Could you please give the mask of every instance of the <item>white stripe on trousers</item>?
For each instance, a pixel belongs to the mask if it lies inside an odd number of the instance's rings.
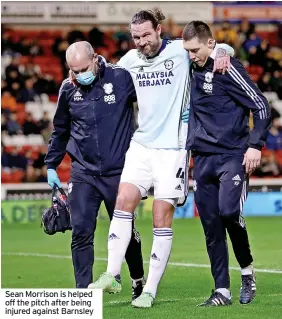
[[[240,200],[240,209],[239,222],[243,228],[245,225],[245,224],[243,216],[243,206],[246,200],[247,196],[247,181],[245,180],[244,179],[243,183],[241,195]]]

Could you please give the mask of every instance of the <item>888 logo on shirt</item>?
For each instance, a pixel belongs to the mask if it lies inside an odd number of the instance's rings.
[[[109,95],[105,95],[104,98],[104,102],[110,104],[115,103],[115,95],[113,94]]]
[[[204,81],[203,88],[206,93],[212,93],[213,85],[214,84],[210,84],[205,82]]]

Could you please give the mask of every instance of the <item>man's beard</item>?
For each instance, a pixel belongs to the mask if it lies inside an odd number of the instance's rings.
[[[155,56],[158,52],[160,45],[161,42],[157,42],[152,45],[150,45],[150,52],[146,54],[143,53],[140,48],[137,49],[139,52],[141,54],[147,58],[150,58]]]

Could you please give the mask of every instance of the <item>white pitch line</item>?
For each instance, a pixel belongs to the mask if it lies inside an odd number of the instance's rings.
[[[3,252],[0,254],[4,255],[17,256],[38,257],[48,258],[59,259],[71,259],[71,255],[66,255],[46,254],[34,253],[14,252]],[[179,262],[168,262],[168,265],[172,266],[181,267],[202,268],[210,268],[210,265],[206,264],[185,263]],[[257,272],[265,273],[282,274],[282,270],[276,269],[267,269],[255,268],[254,270]],[[96,262],[97,261],[107,261],[107,258],[103,258],[95,257]],[[230,270],[240,270],[240,268],[238,267],[229,267]],[[149,263],[149,261],[144,261],[145,265]]]
[[[107,301],[103,303],[106,304],[111,305],[122,304],[130,304],[131,302],[132,301],[120,300],[115,300],[111,301]],[[164,302],[174,302],[182,300],[180,299],[158,299],[158,304]]]

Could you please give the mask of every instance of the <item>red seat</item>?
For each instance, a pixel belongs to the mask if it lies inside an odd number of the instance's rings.
[[[278,164],[282,166],[282,150],[279,150],[275,151],[275,158]]]
[[[263,39],[268,40],[271,45],[277,46],[278,44],[278,35],[277,31],[258,31],[257,34]]]
[[[14,170],[13,172],[12,170],[11,177],[11,183],[21,183],[25,174],[22,170]]]
[[[33,59],[33,63],[49,67],[49,68],[54,66],[55,65],[60,65],[60,61],[57,57],[39,56],[35,56]]]
[[[1,170],[1,182],[4,183],[11,183],[11,174],[10,172],[6,172],[3,170]]]
[[[64,172],[59,171],[58,174],[59,177],[61,181],[62,182],[67,183],[70,178],[70,172],[68,171],[62,171]]]
[[[25,104],[23,103],[17,103],[17,112],[21,112],[25,111]]]
[[[258,81],[260,77],[257,73],[250,73],[250,76],[253,82],[256,82],[254,83],[258,82]]]
[[[265,148],[263,148],[262,151],[262,156],[267,157],[269,157],[273,155],[274,151],[273,150],[269,150]]]
[[[27,64],[30,60],[31,59],[30,56],[21,56],[20,59],[20,64],[24,64],[23,65]]]
[[[13,146],[5,146],[5,150],[7,153],[11,153],[12,151],[15,147]]]
[[[58,97],[57,95],[49,95],[49,100],[50,102],[54,102],[57,103]]]
[[[70,177],[71,161],[70,156],[66,154],[62,162],[57,169],[57,172],[59,176],[63,183],[68,181]]]
[[[70,165],[71,163],[71,159],[69,155],[67,154],[66,154],[63,160],[63,162],[64,162]]]
[[[19,124],[23,125],[24,122],[26,118],[26,112],[24,111],[21,111],[17,112],[17,120],[19,123]]]
[[[30,150],[32,150],[32,146],[30,145],[26,145],[22,146],[22,151],[25,153]]]
[[[31,158],[32,160],[36,160],[39,156],[39,152],[36,150],[32,149]]]

